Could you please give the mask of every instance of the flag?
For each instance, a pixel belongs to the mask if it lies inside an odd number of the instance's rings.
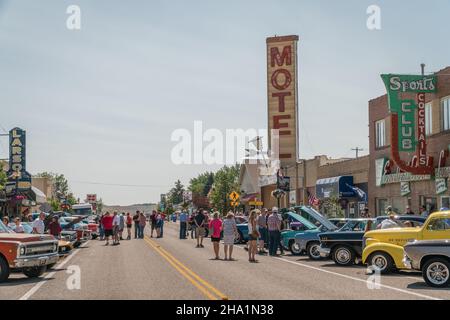
[[[367,193],[363,191],[363,190],[355,186],[352,186],[348,184],[346,185],[351,189],[357,194],[359,198],[365,202],[367,202]]]
[[[318,206],[320,202],[320,200],[314,195],[313,195],[308,191],[307,193],[308,197],[308,201],[310,206]]]

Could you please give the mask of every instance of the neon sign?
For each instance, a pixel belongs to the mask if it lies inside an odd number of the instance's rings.
[[[393,160],[402,171],[417,174],[427,175],[433,173],[433,158],[427,155],[427,150],[425,130],[425,93],[436,93],[437,81],[435,76],[382,74],[382,78],[387,90],[389,109],[391,116],[391,147]],[[400,152],[415,153],[417,160],[407,163],[401,159]]]

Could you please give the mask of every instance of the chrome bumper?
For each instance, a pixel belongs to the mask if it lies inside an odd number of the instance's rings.
[[[329,248],[325,248],[319,247],[318,251],[319,251],[320,256],[323,258],[328,258],[330,256],[331,250]]]
[[[410,270],[414,269],[413,268],[412,260],[409,257],[405,256],[402,261],[405,268]]]
[[[18,268],[37,267],[57,263],[59,259],[59,257],[58,253],[51,253],[53,254],[44,255],[36,257],[24,257],[18,258],[14,260],[13,268]]]

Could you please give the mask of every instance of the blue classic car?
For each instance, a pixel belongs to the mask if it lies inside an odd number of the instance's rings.
[[[290,227],[281,232],[282,242],[286,248],[289,248],[289,239],[293,240],[294,235],[291,235],[292,232],[299,232],[308,230],[316,228],[314,224],[309,221],[296,212],[289,211],[278,215],[285,223],[283,224]],[[248,242],[248,223],[240,223],[242,224],[237,224],[238,236],[235,241],[237,243]]]
[[[319,234],[330,231],[331,232],[338,230],[338,227],[321,214],[318,212],[308,207],[309,220],[315,224],[317,228],[303,232],[297,233],[295,236],[295,253],[292,254],[300,254],[304,252],[313,260],[317,260],[321,258],[318,250],[320,246]]]

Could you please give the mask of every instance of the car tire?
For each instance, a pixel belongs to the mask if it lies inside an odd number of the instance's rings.
[[[4,258],[0,256],[0,283],[4,282],[5,281],[9,278],[10,271],[9,266],[5,259]]]
[[[438,288],[442,288],[450,286],[450,265],[449,261],[441,258],[432,258],[425,263],[422,268],[422,274],[424,279],[428,286]]]
[[[35,278],[39,277],[44,274],[47,269],[47,266],[42,266],[40,267],[25,268],[23,271],[23,272],[27,277],[31,278]]]
[[[289,248],[292,254],[292,255],[296,256],[301,255],[302,251],[300,247],[295,241],[296,240],[291,240],[289,244]]]
[[[333,250],[332,254],[332,258],[335,263],[336,264],[340,266],[349,266],[353,265],[355,261],[356,255],[354,250],[348,246],[344,246],[340,245],[342,246],[336,246]]]
[[[369,267],[371,267],[375,270],[378,269],[381,274],[388,274],[392,272],[395,268],[394,262],[392,258],[389,254],[386,253],[381,251],[377,251],[372,253],[367,260],[368,262]]]
[[[312,241],[314,242],[310,242],[307,244],[306,251],[308,255],[311,260],[320,260],[321,258],[320,254],[318,250],[320,246],[320,243],[316,241]]]
[[[235,244],[239,244],[242,243],[242,235],[240,231],[238,231],[234,241]]]

